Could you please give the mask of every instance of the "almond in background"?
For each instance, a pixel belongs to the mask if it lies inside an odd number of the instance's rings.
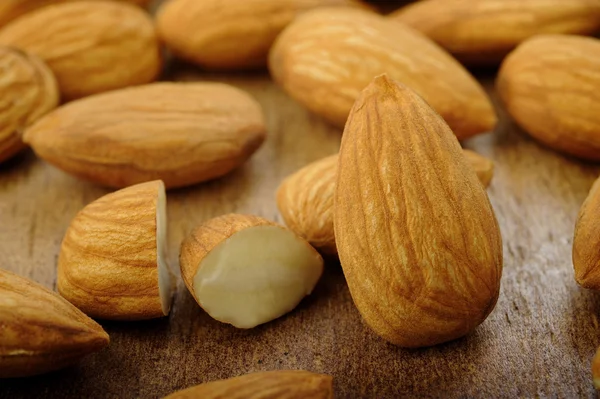
[[[575,278],[578,284],[585,288],[597,290],[600,290],[600,224],[598,217],[600,214],[600,177],[594,183],[585,201],[580,209],[575,227],[573,242],[572,257],[575,274]]]

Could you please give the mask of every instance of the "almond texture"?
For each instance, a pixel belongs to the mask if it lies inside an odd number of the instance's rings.
[[[502,243],[499,229],[494,213],[484,189],[461,152],[459,144],[446,123],[414,92],[384,75],[377,78],[364,90],[354,106],[344,131],[339,158],[334,210],[334,226],[340,260],[354,302],[367,324],[379,335],[391,343],[406,347],[419,347],[433,345],[455,339],[469,333],[485,319],[495,306],[499,292],[502,267]]]
[[[258,372],[223,380],[206,383],[168,395],[165,399],[191,399],[195,398],[214,399],[333,399],[332,377],[327,375],[298,370],[283,370],[279,371]]]
[[[273,78],[294,98],[312,111],[339,127],[343,127],[353,104],[363,88],[376,76],[383,73],[415,90],[445,119],[460,140],[493,129],[497,121],[494,109],[482,87],[457,61],[444,50],[420,33],[377,14],[350,8],[322,8],[307,12],[298,18],[282,32],[271,51],[269,65]]]
[[[597,216],[600,215],[600,178],[594,184],[580,210],[576,224],[574,234],[572,255],[576,281],[583,287],[596,290],[600,290],[600,223]]]
[[[57,370],[75,363],[85,356],[99,350],[108,345],[109,337],[99,325],[57,294],[34,282],[7,271],[0,269],[0,378],[25,377]]]
[[[425,0],[407,6],[390,15],[391,18],[414,28],[422,32],[452,53],[461,61],[473,64],[496,64],[521,42],[535,35],[547,33],[582,34],[593,34],[600,29],[600,2],[595,0]]]
[[[172,286],[170,272],[166,263],[166,201],[163,182],[155,181],[132,186],[107,195],[86,206],[72,221],[63,240],[58,263],[57,287],[60,294],[88,315],[95,318],[121,320],[140,320],[166,316],[170,309]]]
[[[93,96],[70,103],[47,115],[25,132],[24,139],[41,158],[74,175],[111,187],[123,187],[145,181],[162,179],[168,188],[185,186],[222,176],[239,166],[249,158],[265,139],[265,123],[260,105],[246,93],[231,86],[215,83],[157,83]]]
[[[600,155],[600,40],[578,36],[564,35],[545,35],[532,38],[521,45],[505,59],[499,72],[497,84],[498,91],[509,113],[518,124],[533,137],[551,148],[580,158],[599,161]]]
[[[152,20],[143,10],[131,4],[109,1],[88,1],[71,2],[47,6],[18,18],[0,30],[0,44],[20,48],[38,56],[46,62],[56,76],[63,100],[69,100],[119,88],[151,82],[158,76],[161,68],[160,48]]]
[[[54,76],[45,63],[36,57],[8,47],[0,47],[0,91],[2,95],[0,99],[0,162],[11,157],[26,147],[20,137],[24,129],[48,112],[57,106],[59,99],[58,90]]]

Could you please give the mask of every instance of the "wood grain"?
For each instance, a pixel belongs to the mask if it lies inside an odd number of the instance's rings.
[[[111,346],[74,367],[40,377],[0,381],[0,398],[157,398],[192,385],[251,372],[284,369],[303,369],[333,375],[337,398],[464,397],[595,397],[589,364],[600,341],[600,294],[579,288],[574,281],[571,258],[572,233],[577,213],[600,168],[562,156],[538,145],[512,124],[501,111],[501,123],[496,132],[467,141],[466,146],[496,161],[495,177],[488,191],[503,233],[505,261],[500,298],[493,313],[471,336],[446,344],[422,350],[404,350],[386,343],[364,326],[353,304],[340,267],[331,261],[315,292],[289,315],[251,330],[239,330],[213,320],[197,306],[180,279],[170,318],[146,322],[101,322],[111,337]],[[215,80],[233,84],[255,95],[266,111],[269,135],[265,144],[248,164],[223,179],[168,193],[170,265],[176,270],[179,244],[198,222],[229,212],[252,213],[281,222],[275,203],[275,191],[282,178],[308,163],[338,151],[341,133],[290,100],[265,74],[209,75],[184,65],[175,65],[165,77],[175,80]],[[0,166],[0,267],[33,279],[51,288],[55,288],[56,260],[62,238],[71,219],[84,205],[110,191],[73,178],[28,154]],[[491,91],[490,76],[482,77],[487,89]]]

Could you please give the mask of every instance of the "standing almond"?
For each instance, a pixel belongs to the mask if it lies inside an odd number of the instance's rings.
[[[58,90],[54,76],[45,63],[36,57],[8,47],[0,47],[0,91],[2,95],[0,101],[0,162],[6,160],[25,148],[20,136],[26,127],[57,106],[59,99]]]
[[[596,290],[600,290],[600,178],[595,182],[579,212],[574,234],[572,255],[576,281],[583,287]]]
[[[7,271],[0,269],[0,378],[26,377],[60,369],[75,363],[85,356],[99,350],[108,345],[109,337],[99,325],[57,294],[34,282]]]
[[[277,40],[271,52],[269,66],[274,79],[294,98],[311,110],[339,127],[343,127],[354,102],[364,88],[376,76],[385,73],[415,90],[446,120],[460,140],[493,129],[497,120],[494,110],[482,87],[454,58],[422,34],[377,14],[350,8],[322,8],[305,13],[288,26]]]
[[[72,174],[110,187],[121,187],[157,179],[163,180],[168,188],[185,186],[222,176],[241,165],[258,149],[265,139],[265,124],[260,105],[246,93],[234,87],[217,83],[157,83],[102,94],[72,102],[47,115],[25,132],[24,139],[41,158]]]
[[[502,243],[497,221],[484,189],[462,154],[458,142],[442,119],[413,91],[389,79],[385,75],[375,79],[362,93],[352,110],[342,138],[335,195],[334,216],[335,235],[341,263],[353,300],[368,325],[379,335],[390,342],[405,347],[419,347],[433,345],[455,339],[469,333],[485,319],[495,306],[498,297],[502,267]]]
[[[600,72],[600,40],[586,37],[563,35],[544,35],[535,37],[525,42],[506,58],[498,75],[497,87],[500,95],[509,113],[519,125],[533,137],[553,149],[584,159],[600,161]]]
[[[324,374],[317,374],[300,370],[283,370],[279,371],[259,372],[223,380],[206,383],[171,394],[163,399],[192,399],[196,398],[209,399],[327,399],[333,399],[332,377]]]
[[[547,33],[582,34],[592,34],[600,30],[600,2],[596,0],[425,0],[407,6],[390,15],[391,18],[421,31],[452,53],[461,61],[472,64],[496,64],[521,42],[535,35]]]
[[[6,45],[20,48],[38,56],[46,62],[56,76],[63,99],[69,100],[128,86],[143,84],[155,80],[161,69],[160,49],[152,21],[148,15],[138,7],[125,3],[110,1],[92,1],[88,0],[51,5],[22,16],[0,30],[0,45]]]

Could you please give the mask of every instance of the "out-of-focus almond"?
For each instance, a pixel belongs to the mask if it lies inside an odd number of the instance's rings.
[[[576,281],[583,287],[596,290],[600,290],[600,223],[597,216],[600,215],[600,178],[596,180],[580,210],[576,224],[574,234],[572,255]]]

